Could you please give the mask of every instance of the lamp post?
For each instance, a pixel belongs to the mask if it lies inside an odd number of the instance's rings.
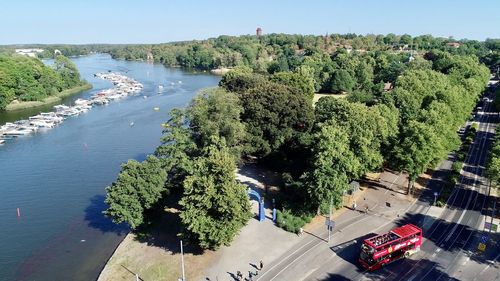
[[[183,254],[183,244],[181,239],[180,243],[181,253],[181,258],[182,274],[182,281],[185,281],[186,280],[185,277],[184,263]]]

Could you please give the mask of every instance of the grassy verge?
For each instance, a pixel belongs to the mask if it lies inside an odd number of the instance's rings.
[[[56,95],[45,98],[43,101],[31,101],[12,103],[8,105],[5,110],[8,111],[13,111],[42,106],[44,105],[53,104],[59,102],[64,98],[81,92],[92,88],[92,84],[87,83],[86,84],[62,91]]]
[[[436,202],[436,206],[443,207],[446,203],[460,177],[460,172],[464,163],[466,155],[468,151],[474,140],[475,135],[477,131],[478,127],[477,123],[473,123],[467,130],[463,141],[461,149],[455,152],[456,157],[451,170],[448,174],[440,193],[438,197]]]

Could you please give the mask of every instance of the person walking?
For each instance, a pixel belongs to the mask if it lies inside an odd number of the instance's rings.
[[[260,260],[259,265],[259,270],[262,270],[263,268],[263,262],[264,261]]]
[[[353,202],[353,210],[356,210],[357,206],[355,199]]]
[[[238,280],[241,281],[243,278],[243,273],[242,275],[241,271],[237,271],[237,275],[236,275]]]
[[[300,228],[299,231],[299,236],[302,236],[303,234],[303,228]]]

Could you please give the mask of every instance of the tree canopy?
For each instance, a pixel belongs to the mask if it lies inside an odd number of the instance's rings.
[[[249,200],[245,186],[236,182],[234,171],[236,167],[234,157],[222,141],[215,140],[205,148],[203,154],[194,160],[194,169],[192,174],[187,177],[184,182],[184,195],[179,203],[183,208],[180,217],[186,229],[186,235],[197,242],[203,249],[216,249],[223,245],[228,245],[237,233],[246,223],[251,216]]]
[[[33,101],[42,100],[47,97],[58,93],[63,90],[77,86],[82,84],[78,71],[73,63],[67,58],[62,56],[58,56],[53,67],[46,66],[39,59],[18,55],[12,55],[0,54],[0,111],[15,99],[21,101]]]
[[[109,207],[104,213],[111,218],[116,223],[126,222],[133,230],[144,223],[145,212],[153,207],[167,190],[165,188],[166,172],[162,169],[160,160],[153,156],[149,156],[146,160],[140,163],[134,160],[130,160],[125,164],[122,165],[122,169],[116,181],[110,186],[106,188],[107,196],[105,201]]]

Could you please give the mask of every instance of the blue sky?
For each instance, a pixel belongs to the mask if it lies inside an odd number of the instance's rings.
[[[3,0],[0,4],[0,44],[45,43],[154,43],[207,38],[223,34],[232,35],[253,34],[259,25],[265,33],[323,34],[330,33],[385,34],[389,33],[418,35],[425,34],[447,37],[475,39],[500,38],[500,0],[420,0],[416,1],[392,0],[311,0],[307,1],[263,0],[242,1],[234,0],[144,0],[140,1],[120,0],[25,0],[19,1]]]

